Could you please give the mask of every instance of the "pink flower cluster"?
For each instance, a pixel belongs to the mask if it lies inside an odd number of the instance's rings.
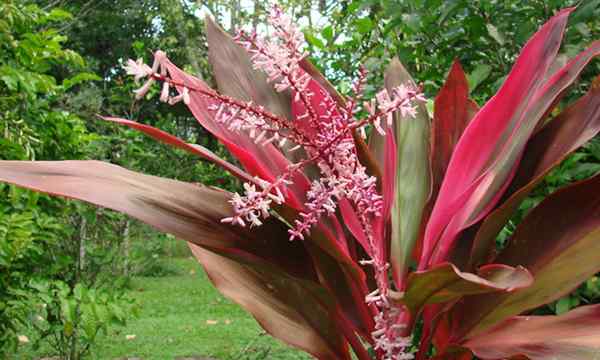
[[[141,61],[129,60],[124,69],[137,80],[147,78],[143,86],[135,92],[137,98],[144,97],[156,79],[163,82],[160,100],[172,104],[182,100],[186,104],[190,104],[190,92],[195,92],[211,100],[208,109],[217,121],[231,131],[243,132],[256,142],[264,145],[272,143],[287,151],[303,148],[305,158],[289,166],[287,171],[271,182],[258,178],[244,185],[244,195],[234,194],[231,200],[235,215],[222,219],[222,222],[245,226],[259,226],[271,213],[271,204],[285,204],[285,187],[291,184],[294,173],[309,165],[315,165],[319,172],[319,176],[313,179],[303,209],[289,231],[290,239],[304,239],[323,217],[335,216],[340,201],[346,199],[352,204],[367,240],[365,251],[371,258],[360,263],[374,267],[377,289],[365,299],[377,310],[373,335],[376,351],[382,353],[385,359],[396,360],[413,358],[405,351],[411,340],[401,336],[401,310],[388,299],[389,286],[388,275],[389,267],[377,238],[377,229],[373,226],[374,220],[382,216],[383,200],[377,189],[377,179],[367,173],[367,169],[359,160],[353,132],[366,133],[367,127],[372,126],[382,135],[393,125],[394,113],[398,112],[404,116],[415,116],[415,102],[425,100],[418,89],[402,85],[388,91],[383,89],[369,102],[361,102],[367,73],[363,68],[353,88],[354,96],[342,104],[336,101],[300,66],[307,53],[303,50],[304,38],[302,33],[279,7],[274,7],[270,15],[270,24],[275,31],[273,39],[263,39],[256,33],[239,32],[235,40],[250,53],[254,68],[262,70],[278,92],[289,91],[297,110],[293,121],[279,117],[250,102],[243,102],[220,94],[209,89],[191,88],[170,78],[161,63],[166,58],[163,52],[156,52],[153,66],[149,67]],[[358,121],[355,116],[361,111],[360,105],[369,115]],[[170,87],[180,87],[179,95],[171,96]]]

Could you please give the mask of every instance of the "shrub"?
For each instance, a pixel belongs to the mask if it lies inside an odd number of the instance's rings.
[[[499,91],[481,109],[470,99],[466,76],[456,62],[435,101],[433,119],[429,119],[420,91],[398,60],[392,60],[386,72],[385,87],[372,101],[362,101],[365,71],[359,71],[352,98],[341,97],[307,59],[303,47],[303,36],[281,9],[274,7],[270,19],[275,36],[274,40],[241,31],[233,40],[208,19],[209,54],[220,93],[173,65],[162,51],[156,52],[152,68],[141,61],[129,61],[126,71],[145,82],[135,95],[143,99],[155,82],[162,82],[161,100],[172,104],[182,101],[202,125],[219,139],[244,168],[226,161],[201,146],[189,144],[155,128],[129,120],[107,118],[213,162],[245,182],[243,195],[198,185],[144,175],[102,162],[0,162],[0,180],[33,189],[76,198],[126,213],[189,242],[194,253],[218,289],[248,310],[269,333],[321,359],[351,359],[349,347],[359,359],[451,359],[527,357],[531,359],[592,358],[600,349],[599,305],[584,306],[559,316],[520,315],[566,295],[600,269],[600,175],[565,186],[544,198],[521,222],[498,254],[495,238],[522,201],[552,169],[600,130],[598,80],[582,98],[563,109],[557,104],[588,62],[600,52],[600,43],[595,42],[557,71],[553,67],[571,8],[557,13],[528,41]]]

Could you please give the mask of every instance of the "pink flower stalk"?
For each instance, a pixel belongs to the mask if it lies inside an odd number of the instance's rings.
[[[287,171],[272,181],[255,177],[252,182],[244,183],[244,195],[235,194],[231,200],[235,215],[225,218],[221,222],[244,226],[261,226],[263,220],[270,216],[272,204],[283,204],[286,200],[286,186],[291,184],[294,173],[312,163],[319,169],[319,177],[313,180],[306,195],[307,200],[289,232],[291,239],[304,239],[323,217],[334,216],[342,199],[348,199],[354,207],[367,242],[364,249],[371,258],[361,263],[372,266],[376,275],[377,289],[364,300],[375,309],[375,329],[372,335],[375,342],[375,350],[386,360],[411,359],[412,355],[405,352],[410,343],[410,338],[402,336],[403,325],[401,319],[402,309],[389,300],[389,265],[385,259],[384,250],[377,232],[384,230],[373,226],[374,220],[383,216],[383,198],[377,188],[377,179],[367,173],[366,167],[360,163],[352,132],[356,130],[365,135],[365,128],[370,125],[383,135],[393,122],[395,112],[415,117],[415,101],[424,101],[424,96],[416,89],[401,84],[390,92],[384,89],[377,93],[376,99],[362,103],[369,116],[360,120],[356,119],[367,73],[362,68],[353,89],[355,96],[342,106],[320,87],[313,85],[315,81],[299,64],[308,54],[303,50],[304,38],[302,33],[277,5],[271,11],[269,21],[275,32],[273,39],[263,39],[256,33],[239,32],[235,40],[250,53],[254,68],[262,70],[278,92],[289,91],[299,110],[293,121],[279,117],[252,103],[247,103],[219,94],[215,91],[187,86],[171,78],[164,63],[166,56],[162,51],[156,52],[152,68],[139,61],[129,60],[125,70],[137,80],[147,78],[145,84],[135,92],[137,98],[143,97],[156,80],[163,82],[160,100],[172,104],[182,101],[189,103],[190,93],[196,93],[208,99],[211,104],[208,108],[213,114],[216,121],[232,131],[245,133],[258,144],[267,145],[272,143],[282,148],[288,143],[293,144],[291,150],[303,148],[306,158],[288,166]],[[178,88],[179,95],[170,96],[170,87]],[[316,104],[312,99],[322,99]]]

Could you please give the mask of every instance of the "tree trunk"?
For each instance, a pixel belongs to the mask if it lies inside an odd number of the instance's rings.
[[[129,234],[130,224],[130,219],[127,219],[122,233],[123,243],[123,254],[124,258],[123,267],[123,274],[126,278],[129,276],[130,266],[130,246],[131,246]]]
[[[83,215],[81,219],[78,238],[77,238],[79,250],[78,252],[76,265],[74,282],[71,289],[72,291],[81,280],[81,275],[85,266],[86,251],[85,242],[87,231],[87,220]],[[73,332],[71,336],[69,348],[70,348],[69,354],[67,358],[69,360],[79,360],[80,354],[77,350],[78,331],[80,312],[80,304],[78,300],[75,311],[75,318],[73,322]]]

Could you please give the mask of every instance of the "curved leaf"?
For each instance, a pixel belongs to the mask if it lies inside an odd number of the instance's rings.
[[[548,21],[526,44],[501,89],[476,115],[467,127],[456,146],[440,189],[439,195],[425,231],[423,254],[419,266],[424,269],[427,265],[443,261],[451,250],[459,232],[479,219],[492,209],[508,185],[515,171],[524,146],[535,126],[545,110],[552,104],[543,105],[547,98],[538,95],[546,75],[558,51],[568,16],[573,9],[565,9]]]
[[[591,139],[600,131],[600,78],[597,78],[588,93],[570,106],[535,135],[528,144],[516,175],[505,195],[501,206],[488,215],[477,232],[471,252],[471,265],[476,266],[489,260],[493,257],[495,249],[495,238],[510,217],[529,193],[541,182],[546,174],[555,167],[559,165],[567,156]]]
[[[512,266],[523,265],[534,275],[534,282],[530,287],[508,294],[480,295],[467,298],[453,311],[457,326],[452,332],[453,340],[459,340],[466,336],[473,336],[510,317],[558,299],[573,290],[581,283],[600,270],[600,175],[561,189],[548,197],[529,214],[517,228],[508,246],[495,261]]]
[[[457,300],[464,296],[478,294],[494,292],[509,292],[532,285],[533,280],[531,274],[524,268],[519,266],[514,268],[509,266],[494,264],[487,265],[481,268],[477,274],[462,272],[452,264],[444,263],[427,270],[414,272],[409,275],[405,292],[400,301],[416,316],[425,305],[452,301]]]
[[[232,215],[233,211],[228,201],[232,195],[228,192],[193,184],[136,173],[112,164],[96,161],[60,161],[56,162],[0,161],[0,180],[38,191],[81,200],[128,214],[164,232],[172,234],[184,240],[200,245],[221,249],[244,257],[250,261],[258,258],[271,262],[295,276],[316,280],[316,275],[309,256],[302,244],[287,241],[287,226],[272,217],[260,227],[253,230],[221,223],[221,219]]]
[[[198,144],[190,144],[157,128],[134,121],[119,118],[109,117],[101,117],[103,120],[120,124],[136,129],[157,140],[166,144],[176,147],[194,154],[214,163],[219,166],[228,171],[233,175],[244,181],[251,182],[253,181],[252,177],[247,173],[240,169],[236,166],[222,159],[208,149]]]
[[[211,282],[226,296],[240,305],[254,316],[263,328],[276,337],[291,345],[307,351],[318,359],[327,360],[350,359],[346,344],[336,323],[332,321],[335,313],[333,302],[322,288],[314,283],[299,280],[278,272],[274,272],[265,265],[254,263],[246,264],[234,261],[215,252],[190,243],[191,250],[206,271]]]
[[[204,255],[212,277],[219,276],[230,284],[240,281],[247,287],[236,285],[236,295],[232,295],[228,287],[223,291],[237,300],[250,299],[245,303],[267,329],[280,338],[304,349],[323,359],[347,359],[347,350],[330,316],[324,316],[324,312],[334,313],[333,301],[319,284],[308,254],[302,244],[287,241],[287,229],[282,223],[274,219],[268,221],[259,228],[250,230],[221,223],[221,219],[232,214],[228,192],[132,172],[111,164],[94,161],[32,162],[0,161],[0,180],[36,190],[83,200],[129,214],[159,229],[198,245],[208,248],[212,251],[195,249]],[[293,313],[289,308],[284,312],[280,305],[292,303],[292,299],[304,302],[305,306]],[[270,289],[269,284],[279,291],[278,300],[274,303],[264,292],[264,288]],[[290,326],[303,334],[304,338],[290,339]],[[259,278],[263,293],[257,293],[255,288]],[[243,269],[252,269],[249,274]],[[273,314],[272,319],[264,314]],[[210,265],[219,263],[215,268]],[[311,297],[317,297],[311,303]],[[267,308],[278,305],[273,309]]]
[[[488,359],[512,358],[513,356],[522,355],[531,360],[547,360],[562,359],[567,360],[596,359],[600,353],[600,305],[582,306],[561,316],[521,316],[512,318],[485,332],[464,342],[464,346],[472,350],[479,358]]]

